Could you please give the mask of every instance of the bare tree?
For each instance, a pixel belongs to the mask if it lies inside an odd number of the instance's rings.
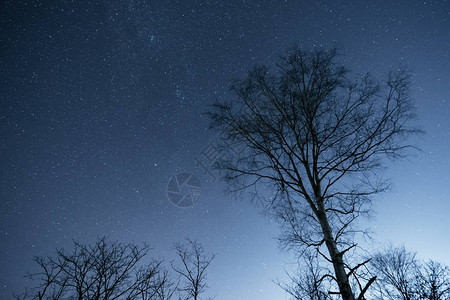
[[[378,299],[398,299],[409,300],[416,299],[416,279],[418,267],[418,263],[416,259],[415,254],[408,251],[403,247],[399,248],[393,248],[392,246],[383,252],[375,254],[372,259],[371,264],[378,279],[376,283],[377,288],[375,294]]]
[[[431,260],[427,262],[422,264],[418,272],[418,293],[422,299],[437,300],[441,300],[450,299],[450,268],[441,264],[441,263]]]
[[[180,275],[182,282],[182,286],[178,289],[186,295],[186,299],[192,299],[197,300],[199,299],[199,295],[205,291],[207,287],[206,280],[207,273],[205,272],[216,255],[206,253],[204,247],[196,240],[187,239],[185,244],[179,243],[175,244],[175,248],[177,255],[180,259],[181,263],[181,267],[177,267],[172,263],[172,267],[175,272]]]
[[[140,246],[132,244],[124,245],[117,242],[110,242],[105,236],[92,245],[84,245],[75,242],[73,251],[69,253],[63,250],[57,250],[57,257],[39,258],[35,259],[41,271],[27,276],[37,281],[39,285],[16,298],[21,299],[105,299],[125,299],[129,300],[138,299],[146,300],[155,299],[162,300],[169,299],[173,294],[173,284],[161,266],[162,262],[154,260],[143,267],[142,260],[147,254],[150,248],[146,245]]]
[[[403,300],[445,300],[450,298],[450,268],[435,261],[422,262],[416,259],[416,254],[405,249],[405,247],[395,248],[391,247],[384,251],[375,254],[371,262],[372,273],[378,277],[376,284],[376,289],[373,294],[373,298],[380,299]]]
[[[372,196],[386,190],[389,185],[377,175],[386,158],[403,157],[408,146],[404,141],[410,134],[420,132],[409,125],[414,115],[408,92],[409,86],[409,74],[400,68],[390,72],[384,82],[379,82],[369,75],[362,76],[359,80],[350,80],[346,69],[338,63],[336,50],[307,52],[294,48],[281,58],[274,74],[266,67],[254,67],[244,80],[236,81],[231,87],[237,96],[234,100],[215,104],[211,112],[212,127],[220,128],[228,150],[241,146],[237,155],[230,152],[217,166],[224,171],[231,190],[235,191],[273,187],[274,194],[268,198],[257,192],[256,196],[266,205],[267,212],[282,222],[284,228],[282,242],[291,247],[314,247],[332,267],[332,276],[339,289],[338,293],[344,300],[363,299],[366,291],[375,278],[370,278],[363,284],[359,273],[368,261],[352,261],[345,256],[356,249],[355,233],[360,232],[355,224],[358,217],[369,214]],[[351,279],[359,289],[359,297],[353,289]]]

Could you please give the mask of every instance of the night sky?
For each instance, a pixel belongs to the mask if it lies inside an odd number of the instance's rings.
[[[23,278],[27,271],[34,271],[33,255],[53,255],[55,248],[71,248],[72,240],[88,243],[103,235],[125,242],[149,242],[152,257],[174,258],[173,244],[186,237],[197,238],[207,250],[218,254],[209,270],[208,295],[220,300],[253,300],[285,299],[283,291],[270,281],[276,278],[284,279],[284,268],[289,269],[294,259],[292,253],[281,250],[277,243],[278,225],[260,214],[258,207],[245,199],[235,199],[223,193],[224,187],[217,172],[207,173],[198,162],[204,162],[205,152],[217,139],[217,132],[208,129],[209,119],[203,114],[215,100],[234,96],[227,91],[231,79],[243,77],[253,64],[272,64],[289,47],[296,43],[304,49],[338,46],[344,63],[358,75],[369,71],[379,76],[402,63],[413,71],[412,96],[417,107],[418,123],[427,133],[411,141],[423,149],[407,160],[393,163],[384,174],[393,179],[394,189],[378,198],[376,219],[364,222],[374,233],[376,245],[384,245],[389,242],[417,251],[420,258],[431,258],[450,265],[450,84],[450,2],[443,1],[249,1],[70,1],[1,1],[0,6],[0,285],[2,299],[9,299],[13,291],[20,292],[27,283]],[[193,208],[179,208],[169,201],[167,192],[169,180],[179,173],[191,173],[201,183],[201,194]]]

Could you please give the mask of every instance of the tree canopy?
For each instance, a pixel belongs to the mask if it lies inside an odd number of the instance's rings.
[[[267,212],[280,221],[284,229],[281,239],[284,244],[297,250],[314,248],[332,269],[320,280],[331,279],[336,284],[343,299],[363,299],[364,295],[374,278],[363,284],[358,273],[367,262],[346,259],[345,255],[356,248],[355,235],[358,231],[354,224],[358,217],[370,213],[372,196],[386,190],[389,184],[382,179],[380,171],[386,158],[401,158],[411,146],[406,142],[409,136],[420,131],[411,124],[415,117],[412,101],[409,95],[410,74],[402,68],[391,70],[383,80],[378,80],[369,74],[354,79],[340,62],[335,49],[306,51],[294,47],[280,58],[274,70],[264,66],[252,68],[244,79],[235,81],[231,88],[235,95],[233,99],[216,103],[209,113],[213,127],[220,128],[226,141],[223,151],[229,151],[230,147],[241,147],[238,155],[225,156],[217,166],[224,171],[231,190],[236,191],[271,187],[273,196],[256,195],[266,206]]]

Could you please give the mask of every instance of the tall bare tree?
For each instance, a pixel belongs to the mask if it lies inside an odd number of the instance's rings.
[[[65,299],[91,299],[164,300],[170,299],[175,290],[167,272],[162,269],[161,261],[152,260],[148,265],[142,265],[142,260],[147,254],[150,248],[146,245],[140,246],[132,244],[124,245],[117,242],[111,242],[105,236],[92,245],[83,245],[75,242],[73,252],[68,252],[58,249],[56,257],[39,258],[34,259],[41,270],[37,273],[28,275],[29,278],[36,280],[38,284],[35,288],[28,290],[17,298],[22,299],[50,299],[54,300]]]
[[[200,294],[206,290],[207,286],[206,282],[207,270],[210,264],[213,260],[215,256],[214,254],[208,254],[203,247],[197,240],[187,239],[185,244],[179,243],[175,244],[176,253],[181,262],[180,268],[172,264],[173,270],[181,276],[182,284],[179,289],[186,297],[186,299],[191,299],[198,300]]]
[[[351,261],[346,255],[357,248],[355,241],[355,221],[361,216],[370,212],[371,196],[386,190],[388,184],[377,176],[385,158],[403,157],[408,146],[405,140],[409,135],[419,131],[409,124],[414,117],[413,108],[408,92],[410,76],[405,70],[397,69],[389,73],[382,83],[368,74],[356,80],[351,80],[346,69],[340,64],[335,50],[317,50],[309,52],[294,48],[281,58],[274,72],[265,67],[254,67],[245,79],[236,81],[231,87],[236,96],[233,100],[216,103],[209,114],[212,120],[212,127],[220,127],[226,148],[236,150],[218,163],[218,167],[224,171],[233,191],[249,188],[268,187],[270,183],[275,195],[263,198],[260,192],[257,197],[266,204],[267,211],[281,221],[284,227],[282,242],[293,247],[314,247],[332,267],[332,276],[338,287],[338,294],[345,300],[361,299],[374,278],[363,284],[358,274],[367,261]],[[360,291],[358,296],[352,285],[351,279]]]

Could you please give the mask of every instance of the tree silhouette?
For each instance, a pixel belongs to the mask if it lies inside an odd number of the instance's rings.
[[[215,256],[214,254],[208,254],[200,243],[195,240],[187,239],[185,244],[179,243],[175,244],[175,250],[181,262],[181,267],[176,267],[173,263],[172,266],[173,270],[180,275],[182,282],[182,286],[178,289],[187,296],[186,299],[191,299],[197,300],[199,299],[199,295],[205,291],[207,287],[206,281],[207,269]]]
[[[376,253],[371,262],[372,271],[378,278],[376,285],[377,288],[373,294],[373,298],[378,299],[405,300],[445,300],[450,298],[450,269],[436,261],[430,260],[426,262],[422,262],[416,259],[416,254],[406,250],[405,247],[393,248],[392,246],[385,251]]]
[[[274,74],[266,67],[253,67],[245,79],[234,82],[232,89],[237,96],[233,100],[216,103],[209,113],[213,127],[221,128],[226,154],[217,166],[224,171],[231,191],[256,190],[255,196],[264,204],[268,213],[282,222],[284,230],[281,240],[285,245],[297,249],[314,247],[331,267],[329,275],[337,284],[338,292],[345,300],[361,299],[374,278],[369,278],[365,284],[361,282],[359,274],[368,261],[353,261],[345,256],[356,250],[355,233],[359,232],[354,223],[358,218],[369,213],[372,196],[387,189],[387,182],[380,179],[377,173],[383,165],[384,159],[402,157],[409,146],[404,142],[408,135],[420,132],[409,124],[414,115],[409,94],[409,74],[402,69],[392,70],[382,84],[369,75],[362,76],[359,80],[351,80],[346,69],[338,61],[336,51],[317,50],[309,52],[294,48],[281,58]],[[274,195],[267,197],[257,191],[261,187],[267,190],[270,185]],[[358,297],[351,281],[359,290]]]
[[[441,263],[431,260],[423,264],[418,273],[418,292],[422,299],[439,300],[450,299],[450,268],[441,264]]]
[[[132,244],[124,245],[117,242],[111,242],[104,236],[92,245],[85,245],[75,242],[73,252],[67,252],[63,250],[57,250],[56,257],[43,258],[38,256],[35,260],[41,271],[27,276],[37,281],[38,285],[22,294],[16,299],[50,299],[54,300],[63,299],[123,299],[132,300],[136,299],[147,300],[166,300],[171,298],[175,291],[174,283],[170,279],[167,272],[162,268],[161,261],[154,260],[144,266],[140,263],[147,254],[150,248],[146,245],[139,246]]]
[[[401,299],[408,300],[415,299],[416,289],[415,283],[417,274],[418,264],[414,253],[408,252],[404,247],[398,248],[390,248],[382,253],[375,254],[371,262],[371,264],[378,279],[377,282],[377,292],[376,294],[379,299]]]

